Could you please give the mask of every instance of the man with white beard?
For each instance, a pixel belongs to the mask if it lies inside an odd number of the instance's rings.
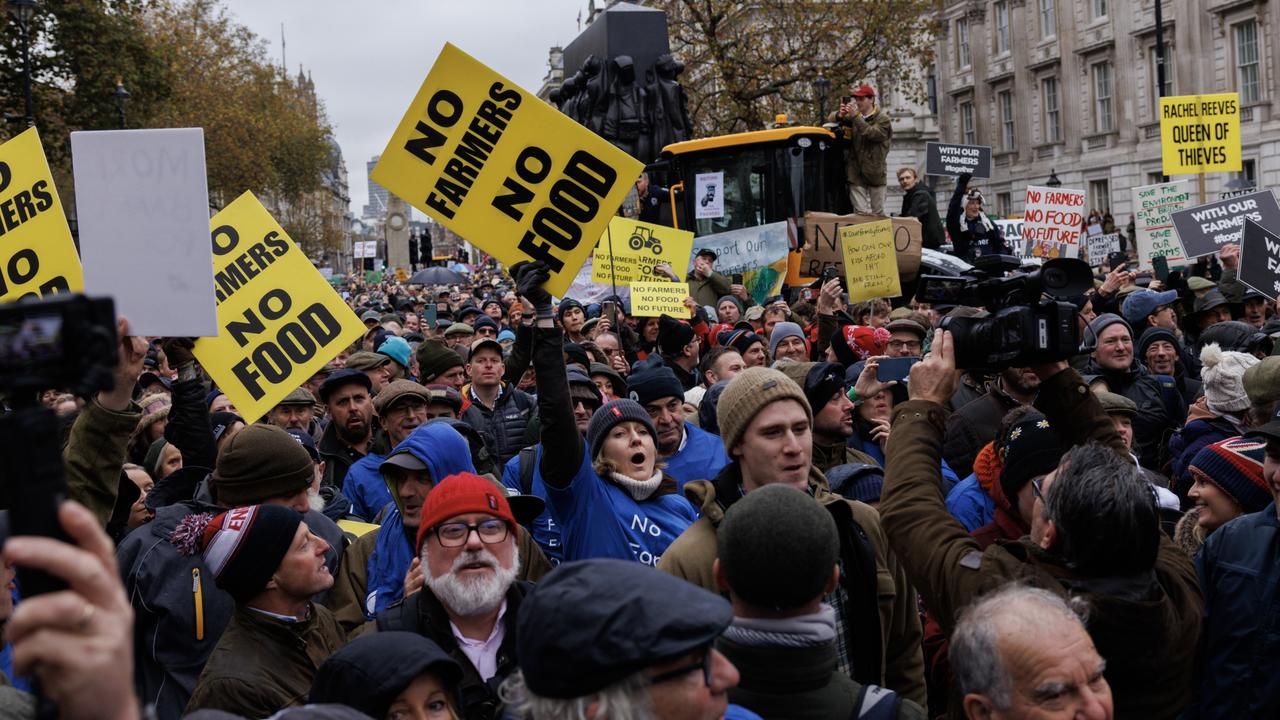
[[[467,471],[447,477],[430,492],[422,509],[416,544],[424,572],[424,587],[376,616],[377,631],[405,630],[418,633],[440,645],[464,670],[459,686],[461,716],[474,720],[495,720],[501,717],[501,701],[495,689],[518,667],[515,627],[520,605],[533,586],[516,580],[521,560],[517,544],[517,524],[505,494],[493,482]]]

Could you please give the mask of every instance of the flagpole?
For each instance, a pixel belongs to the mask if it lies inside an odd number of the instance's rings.
[[[610,259],[610,269],[612,294],[617,297],[616,282],[616,276],[614,268],[614,257],[613,252],[611,230],[609,226],[606,226],[606,231],[608,240]]]

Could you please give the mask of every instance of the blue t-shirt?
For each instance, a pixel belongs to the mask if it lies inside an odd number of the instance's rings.
[[[534,540],[540,546],[551,565],[559,565],[564,559],[560,528],[551,513],[546,486],[542,478],[540,467],[542,452],[542,444],[535,445],[531,465],[531,479],[529,485],[529,493],[542,499],[548,506],[531,523],[529,529]],[[524,451],[509,460],[504,467],[502,481],[505,486],[523,493],[524,489],[520,477],[520,461]]]
[[[583,462],[567,488],[560,489],[546,485],[547,501],[553,516],[561,528],[565,562],[600,557],[635,561],[655,567],[668,546],[698,518],[698,513],[686,498],[678,493],[662,494],[638,503],[625,490],[597,475],[585,451]]]

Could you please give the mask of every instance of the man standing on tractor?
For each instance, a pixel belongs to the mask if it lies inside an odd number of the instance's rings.
[[[876,107],[875,92],[870,85],[863,83],[853,90],[852,96],[842,102],[833,119],[842,126],[844,137],[849,143],[846,177],[854,213],[884,216],[887,178],[886,158],[889,151],[892,134],[891,120]]]

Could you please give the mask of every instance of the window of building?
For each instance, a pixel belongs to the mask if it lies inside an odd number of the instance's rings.
[[[1162,172],[1149,172],[1147,175],[1147,179],[1146,184],[1150,185],[1153,184],[1159,184],[1165,182],[1165,177]]]
[[[1044,141],[1050,143],[1060,142],[1062,138],[1061,116],[1058,89],[1058,82],[1056,77],[1048,77],[1041,80],[1045,124],[1044,129]]]
[[[1095,209],[1102,213],[1109,211],[1111,207],[1109,188],[1109,181],[1104,179],[1089,181],[1086,201],[1090,209]]]
[[[1107,17],[1108,13],[1108,4],[1107,0],[1090,0],[1090,20]]]
[[[1056,36],[1056,17],[1055,0],[1039,0],[1040,33],[1042,38],[1046,38]]]
[[[998,215],[1004,219],[1012,215],[1012,198],[1011,193],[1007,192],[996,193],[996,210]]]
[[[1260,101],[1260,72],[1258,38],[1258,25],[1256,20],[1249,20],[1233,26],[1235,49],[1236,83],[1242,104],[1256,103]]]
[[[1174,69],[1176,65],[1173,61],[1172,49],[1169,43],[1164,44],[1164,78],[1163,93],[1159,92],[1157,87],[1158,77],[1157,67],[1158,67],[1157,49],[1153,44],[1149,49],[1148,65],[1150,82],[1152,106],[1158,109],[1159,105],[1158,99],[1161,97],[1174,95]]]
[[[971,63],[971,59],[969,39],[969,28],[967,18],[961,18],[956,20],[956,39],[957,61],[958,67],[968,67]]]
[[[1111,132],[1114,127],[1112,96],[1112,70],[1110,62],[1104,61],[1091,65],[1092,83],[1094,98],[1094,120],[1095,132],[1100,133]]]
[[[960,103],[959,109],[960,113],[960,130],[962,144],[976,144],[976,133],[974,123],[974,117],[973,104],[969,102]]]
[[[1252,159],[1246,159],[1242,161],[1242,167],[1240,172],[1235,174],[1238,181],[1241,189],[1251,189],[1257,187],[1256,168],[1256,161]]]
[[[1009,151],[1015,150],[1015,133],[1013,91],[1006,90],[1000,92],[997,97],[1001,120],[1001,145],[1004,150]]]
[[[995,31],[995,52],[999,54],[1008,52],[1010,48],[1009,26],[1010,22],[1010,12],[1008,0],[998,0],[994,3]]]

